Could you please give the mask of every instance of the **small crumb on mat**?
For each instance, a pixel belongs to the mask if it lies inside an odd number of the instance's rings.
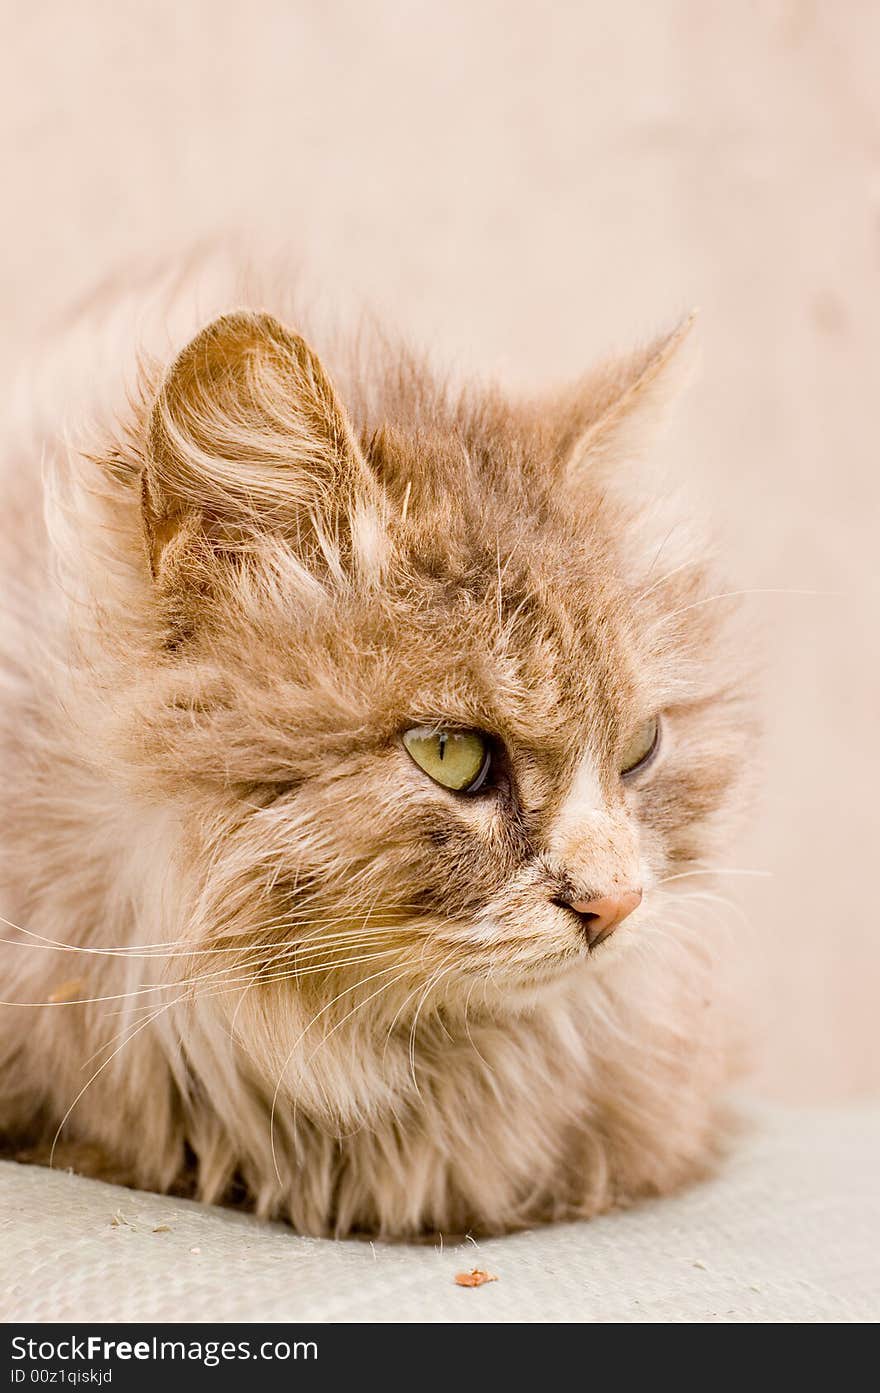
[[[195,1254],[201,1254],[201,1247],[195,1246],[190,1248],[190,1253]]]
[[[464,1287],[478,1287],[490,1282],[498,1281],[497,1276],[484,1270],[475,1268],[468,1272],[461,1272],[455,1275],[454,1280],[455,1284]]]
[[[152,1231],[154,1233],[162,1233],[171,1232],[170,1226],[166,1225],[160,1225],[153,1228]]]

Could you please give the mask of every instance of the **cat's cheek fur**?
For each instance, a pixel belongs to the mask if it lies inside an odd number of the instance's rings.
[[[58,392],[4,448],[7,493],[0,547],[7,600],[2,630],[4,797],[0,913],[14,925],[1,948],[5,1000],[32,1004],[0,1008],[0,1139],[11,1152],[73,1164],[141,1186],[248,1204],[310,1233],[496,1232],[665,1193],[706,1167],[718,1150],[718,1098],[736,1053],[718,919],[667,879],[713,862],[729,840],[750,730],[738,650],[727,647],[701,552],[659,552],[670,529],[638,531],[646,510],[617,467],[643,437],[681,335],[601,372],[560,401],[522,407],[493,392],[447,390],[409,356],[377,343],[369,360],[339,352],[333,381],[304,340],[262,312],[224,313],[173,357],[165,330],[205,297],[179,286],[154,317],[160,328],[105,417],[76,448],[63,448]],[[496,793],[471,803],[430,787],[399,747],[406,725],[439,718],[493,734],[508,756]],[[640,884],[646,901],[588,960],[573,915],[553,902],[560,891]],[[111,343],[99,313],[71,336],[66,374],[80,383],[62,415],[96,415],[80,369],[140,360],[133,324]],[[646,712],[677,704],[666,759],[642,784],[620,787],[614,753]],[[228,312],[242,296],[220,283],[217,307]]]

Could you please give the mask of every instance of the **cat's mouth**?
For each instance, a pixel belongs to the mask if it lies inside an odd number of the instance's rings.
[[[464,975],[478,977],[483,984],[485,996],[508,1009],[513,1006],[526,1009],[546,992],[564,989],[567,981],[584,973],[591,975],[614,963],[625,951],[627,941],[632,942],[632,937],[625,933],[608,937],[592,948],[584,941],[538,953],[527,962],[494,964],[488,976],[484,972]]]
[[[530,911],[519,905],[513,912],[504,906],[490,907],[474,919],[456,918],[437,922],[435,944],[457,952],[456,976],[467,981],[491,979],[509,984],[556,980],[577,967],[601,962],[617,956],[614,946],[630,938],[629,924],[621,931],[622,922],[641,900],[641,892],[634,892],[622,906],[615,900],[570,901],[561,897],[542,900]]]

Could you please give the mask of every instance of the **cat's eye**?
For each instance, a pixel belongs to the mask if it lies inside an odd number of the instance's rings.
[[[403,743],[414,762],[432,779],[443,787],[459,793],[475,793],[485,786],[491,766],[491,752],[489,739],[478,731],[420,726],[408,730],[402,735]]]
[[[631,734],[620,754],[620,772],[622,776],[628,777],[644,769],[653,758],[658,749],[660,736],[660,717],[653,716],[640,724]]]

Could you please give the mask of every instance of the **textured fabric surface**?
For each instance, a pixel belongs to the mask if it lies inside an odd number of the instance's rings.
[[[570,1224],[487,1241],[425,1246],[341,1242],[297,1237],[281,1225],[263,1225],[251,1217],[24,1166],[0,1164],[0,1312],[6,1320],[55,1320],[464,1322],[875,1322],[880,1312],[880,1105],[802,1111],[762,1108],[748,1114],[746,1131],[718,1177],[679,1196],[584,1224]],[[490,1270],[499,1280],[478,1289],[458,1288],[453,1275],[476,1266]]]

